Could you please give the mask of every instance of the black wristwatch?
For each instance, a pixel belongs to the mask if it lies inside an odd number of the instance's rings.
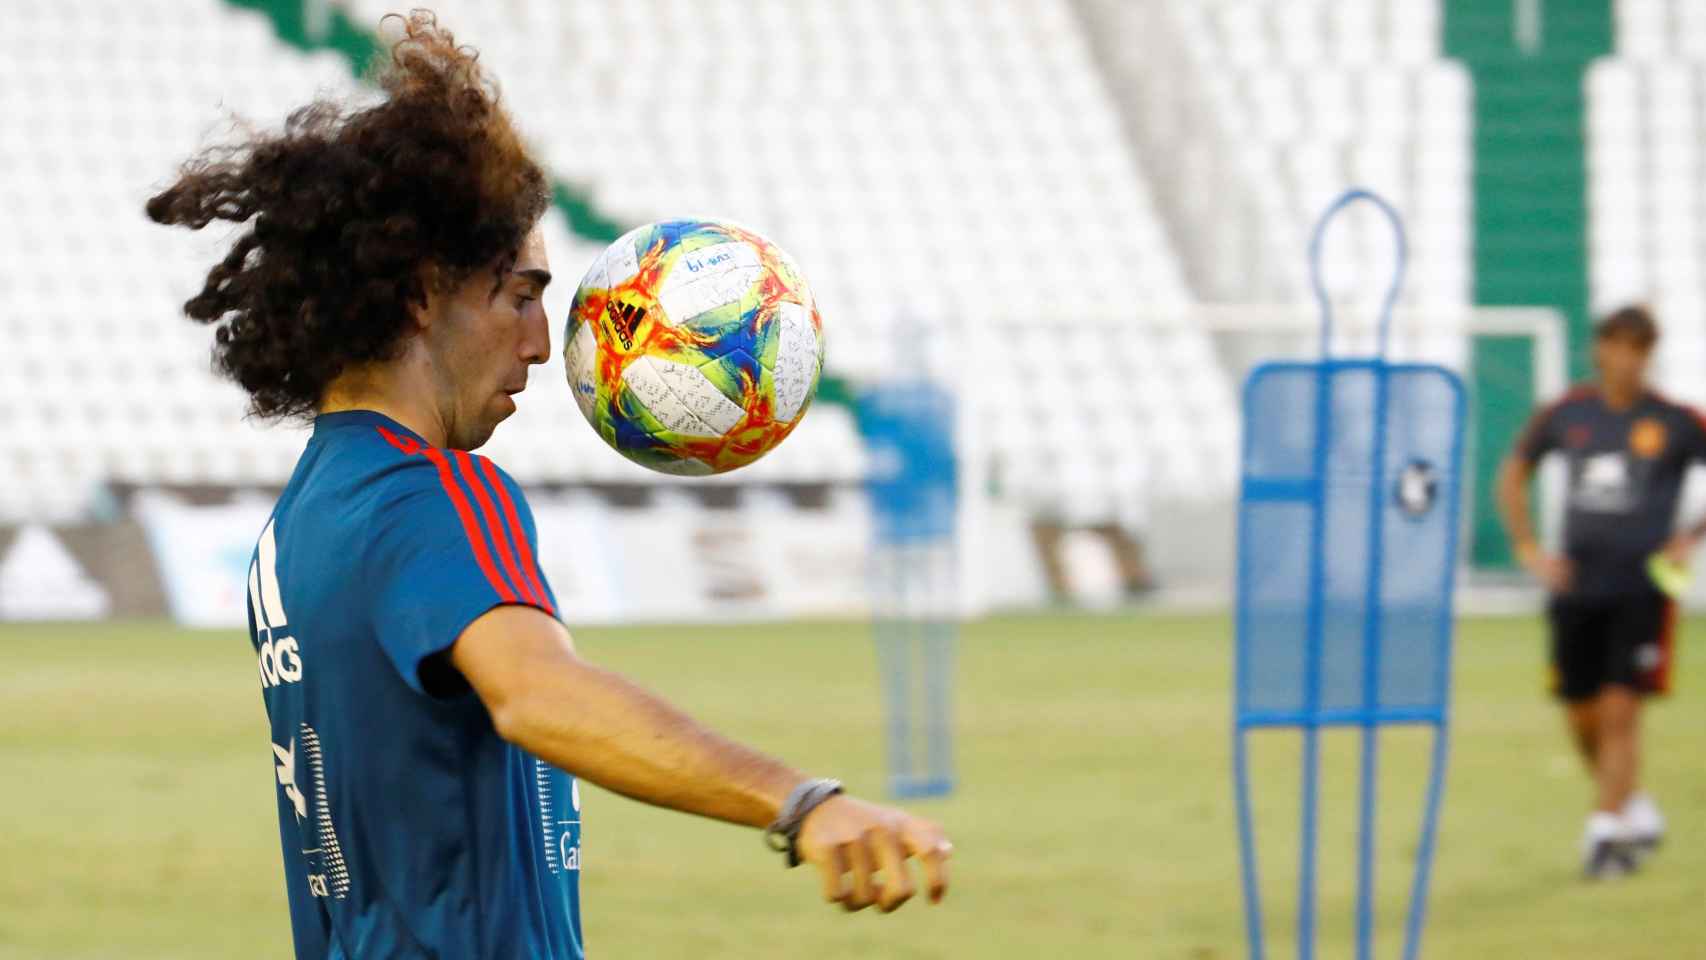
[[[766,829],[764,835],[765,842],[773,851],[786,854],[786,866],[790,868],[797,866],[802,862],[796,844],[805,819],[817,807],[832,797],[844,793],[842,782],[832,779],[815,779],[803,782],[789,793],[776,819]]]

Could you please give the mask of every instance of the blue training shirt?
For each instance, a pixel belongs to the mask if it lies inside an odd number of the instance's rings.
[[[526,604],[556,616],[554,597],[537,566],[534,522],[520,487],[487,459],[461,451],[436,449],[394,420],[370,411],[323,414],[256,547],[248,577],[250,627],[269,721],[285,875],[298,958],[583,958],[579,916],[580,798],[576,780],[499,738],[485,706],[442,656],[472,621],[499,604]]]

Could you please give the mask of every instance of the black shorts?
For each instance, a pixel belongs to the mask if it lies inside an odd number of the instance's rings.
[[[1612,598],[1553,597],[1548,606],[1551,640],[1553,692],[1566,701],[1588,700],[1606,686],[1621,685],[1643,694],[1667,694],[1674,648],[1676,604],[1657,590],[1629,596]]]

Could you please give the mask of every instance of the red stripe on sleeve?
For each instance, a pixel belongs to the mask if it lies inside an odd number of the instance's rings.
[[[492,560],[486,545],[484,536],[468,502],[455,480],[448,460],[442,451],[431,447],[424,447],[419,450],[436,466],[442,487],[449,497],[463,527],[477,564],[499,596],[507,603],[515,603],[517,597],[500,575]]]
[[[497,474],[490,460],[483,458],[477,458],[499,500],[520,556],[522,570],[547,612],[555,616],[556,611],[538,573],[532,550],[513,503],[502,480]]]
[[[472,492],[483,516],[486,528],[491,532],[498,558],[511,583],[515,585],[525,602],[537,604],[538,600],[526,581],[518,571],[515,560],[502,525],[477,471],[471,466],[469,453],[457,449],[453,453],[459,471]]]
[[[469,462],[469,454],[456,450],[460,470],[479,503],[490,528],[502,562],[510,577],[519,587],[526,602],[540,606],[554,616],[556,611],[538,578],[533,575],[531,550],[517,521],[512,502],[488,460],[479,458],[509,520],[520,550],[521,567],[519,571],[491,502]],[[501,599],[508,603],[517,603],[517,595],[495,565],[487,546],[484,530],[456,479],[444,451],[422,444],[411,437],[400,437],[383,426],[375,426],[382,438],[405,455],[424,455],[435,465],[441,484],[459,519],[477,564]]]

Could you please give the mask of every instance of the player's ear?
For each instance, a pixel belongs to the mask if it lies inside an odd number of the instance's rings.
[[[421,333],[427,331],[432,325],[433,318],[437,316],[448,293],[444,281],[445,275],[436,263],[427,262],[417,269],[421,297],[417,300],[411,300],[405,305],[413,325],[407,333]]]

